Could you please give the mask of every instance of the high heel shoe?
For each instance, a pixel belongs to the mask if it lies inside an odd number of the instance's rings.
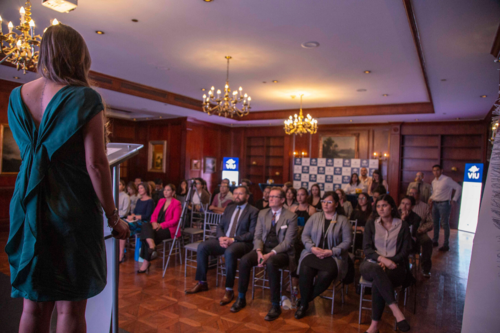
[[[137,270],[137,273],[140,274],[148,273],[149,275],[149,271],[151,264],[152,263],[149,263],[147,268],[144,270]]]
[[[406,319],[396,323],[397,329],[402,332],[408,332],[410,330],[410,326],[406,320]]]

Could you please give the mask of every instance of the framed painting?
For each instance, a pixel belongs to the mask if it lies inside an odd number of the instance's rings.
[[[192,159],[191,162],[191,170],[196,171],[200,170],[201,168],[201,162],[200,160]]]
[[[216,171],[216,158],[214,157],[205,157],[204,160],[204,173],[215,173]]]
[[[359,157],[359,134],[347,135],[332,134],[327,133],[320,136],[319,153],[320,158],[334,158],[353,159]]]
[[[148,145],[148,171],[153,172],[166,173],[166,163],[167,141],[150,141]]]
[[[14,139],[13,134],[8,124],[0,124],[0,174],[4,175],[8,174],[12,175],[18,173],[22,162],[19,148],[17,144]]]

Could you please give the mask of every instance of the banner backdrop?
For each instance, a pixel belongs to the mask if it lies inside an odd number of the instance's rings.
[[[332,191],[347,186],[350,182],[352,173],[360,174],[360,169],[364,167],[368,169],[369,176],[372,176],[374,170],[379,170],[379,161],[376,159],[339,159],[317,158],[294,158],[293,181],[293,185],[296,189],[303,187],[310,189],[313,184],[318,184],[322,192],[327,191]]]

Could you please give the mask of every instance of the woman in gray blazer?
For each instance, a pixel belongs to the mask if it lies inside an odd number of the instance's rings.
[[[298,310],[295,314],[295,318],[299,319],[305,316],[309,302],[327,290],[331,283],[337,279],[342,280],[347,273],[348,267],[348,251],[352,242],[352,228],[349,222],[345,216],[338,213],[342,208],[339,203],[339,196],[334,192],[331,191],[324,194],[321,202],[323,211],[316,213],[310,217],[305,226],[302,235],[302,241],[305,247],[300,256],[298,271],[299,273],[299,286],[301,295],[301,299]]]

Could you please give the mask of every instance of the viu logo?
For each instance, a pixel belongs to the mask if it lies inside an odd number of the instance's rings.
[[[236,161],[232,159],[230,159],[226,161],[226,168],[229,169],[236,169]]]
[[[480,174],[478,172],[480,169],[476,167],[478,166],[473,165],[468,171],[468,177],[471,179],[478,179],[480,178]]]

